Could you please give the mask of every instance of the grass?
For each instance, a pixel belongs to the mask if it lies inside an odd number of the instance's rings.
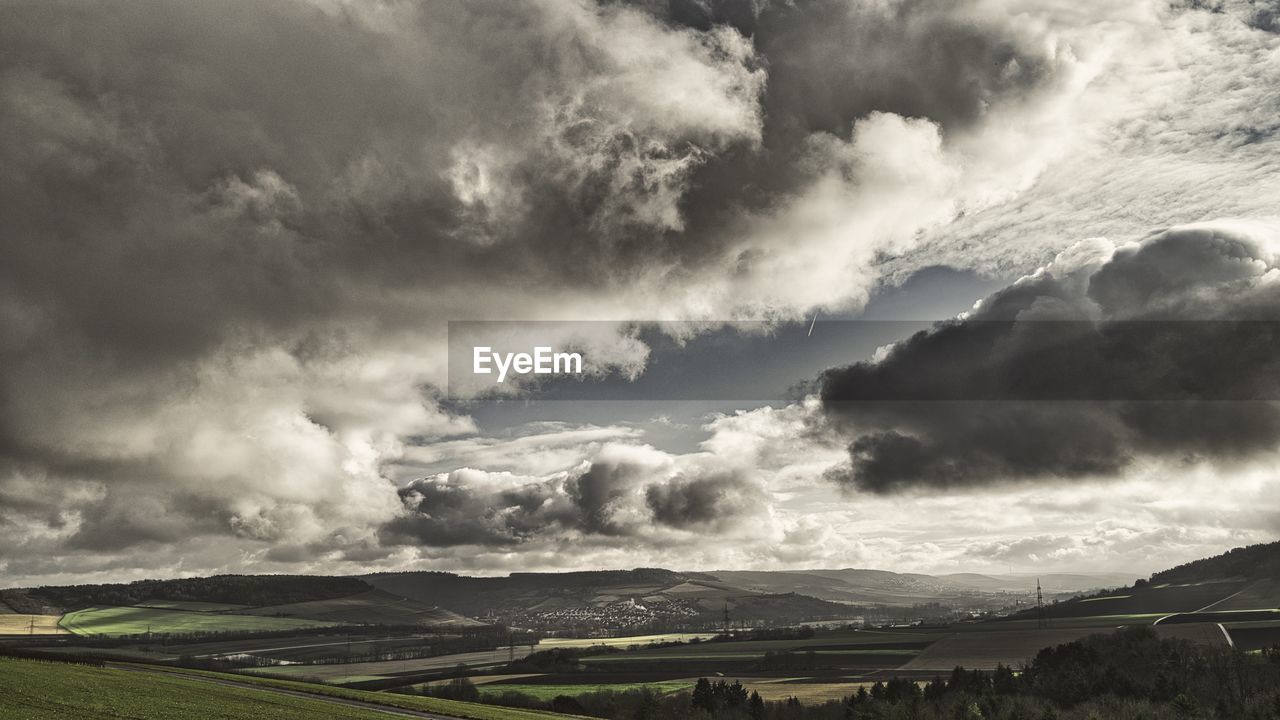
[[[0,717],[27,720],[90,720],[124,718],[139,720],[186,720],[193,717],[209,720],[386,720],[384,713],[339,705],[324,700],[286,697],[268,691],[224,686],[199,680],[114,669],[0,658]]]
[[[668,681],[666,682],[632,683],[554,685],[532,684],[484,684],[477,687],[483,695],[500,695],[507,692],[516,692],[546,701],[562,695],[575,696],[604,691],[620,692],[647,689],[660,694],[668,694],[691,689],[694,683],[683,681]]]
[[[59,615],[33,615],[10,613],[0,614],[0,635],[46,635],[67,634],[68,631],[59,626]]]
[[[240,615],[133,607],[95,607],[65,614],[60,624],[64,628],[78,635],[95,635],[116,636],[171,633],[176,634],[205,633],[237,631],[273,631],[335,625],[324,621]]]
[[[468,720],[539,720],[577,718],[582,717],[536,710],[505,708],[474,703],[434,698],[365,691],[246,675],[230,675],[215,672],[183,669],[172,669],[173,674],[187,675],[225,679],[229,678],[252,685],[298,691],[322,696],[363,701],[396,708],[438,713]],[[581,720],[597,720],[592,717]]]

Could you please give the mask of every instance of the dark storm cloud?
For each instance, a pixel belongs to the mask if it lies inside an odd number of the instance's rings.
[[[656,522],[675,528],[691,528],[712,526],[725,521],[735,521],[740,515],[749,514],[749,507],[753,504],[760,506],[768,502],[758,486],[737,472],[725,470],[700,477],[675,477],[667,484],[650,486],[645,492],[645,501]]]
[[[741,2],[671,2],[667,18],[699,27],[715,22],[730,23],[751,37],[769,72],[762,103],[764,118],[762,152],[730,147],[720,160],[698,167],[685,206],[692,235],[715,234],[714,229],[742,207],[766,207],[802,186],[812,168],[805,158],[812,152],[814,132],[847,138],[856,120],[876,111],[927,119],[937,124],[945,135],[973,126],[997,103],[1026,100],[1063,79],[1061,60],[1053,58],[1043,38],[1017,27],[1007,16],[984,11],[977,3],[930,0],[864,4],[845,0],[802,0],[798,2]]]
[[[392,544],[410,543],[437,546],[475,545],[496,546],[517,544],[540,532],[549,533],[579,525],[581,520],[579,512],[553,484],[529,483],[506,489],[487,488],[485,474],[461,469],[442,478],[426,478],[412,482],[399,492],[408,513],[387,524],[381,532],[385,543]]]
[[[852,487],[883,493],[914,486],[961,486],[1015,479],[1114,475],[1139,456],[1232,460],[1275,449],[1280,442],[1280,351],[1280,297],[1272,226],[1209,225],[1172,229],[1107,256],[1085,244],[1043,270],[983,300],[973,312],[898,343],[879,360],[827,371],[820,380],[822,402],[830,424],[849,439],[849,462],[828,471],[829,478]]]
[[[381,528],[382,543],[443,547],[466,545],[502,547],[574,537],[655,541],[655,524],[674,530],[722,532],[764,509],[767,496],[743,471],[711,466],[676,470],[663,453],[612,445],[578,470],[542,478],[518,478],[507,474],[465,469],[413,481],[399,491],[405,512]]]

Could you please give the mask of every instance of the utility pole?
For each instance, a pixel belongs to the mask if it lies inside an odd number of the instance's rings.
[[[1047,626],[1047,619],[1044,614],[1043,597],[1042,589],[1039,579],[1037,578],[1036,598],[1037,614],[1037,629],[1045,629]]]

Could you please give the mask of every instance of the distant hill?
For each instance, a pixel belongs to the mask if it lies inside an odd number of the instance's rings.
[[[658,617],[717,617],[726,607],[739,619],[798,620],[846,617],[854,613],[848,606],[793,592],[764,592],[728,582],[710,573],[681,573],[663,569],[643,568],[631,570],[594,571],[563,573],[514,573],[506,577],[475,578],[436,572],[381,573],[362,577],[371,585],[387,592],[444,607],[472,617],[491,615],[564,615],[569,622],[577,610],[597,611],[604,618],[606,609],[623,605],[640,612],[651,611]]]
[[[1135,580],[1135,575],[1128,573],[1050,573],[1038,574],[1026,573],[992,574],[958,573],[935,576],[937,580],[945,585],[953,587],[963,587],[991,592],[1026,592],[1033,591],[1038,580],[1045,593],[1076,593],[1127,585]]]
[[[761,592],[794,592],[828,600],[853,604],[903,606],[925,603],[961,604],[976,594],[1003,593],[1028,593],[1034,591],[1037,576],[1025,574],[991,575],[964,573],[935,576],[915,573],[897,573],[880,570],[848,568],[835,570],[775,571],[714,571],[710,574],[724,581]],[[1084,574],[1047,573],[1039,576],[1045,593],[1077,593],[1125,584],[1133,580],[1133,575],[1114,573]]]

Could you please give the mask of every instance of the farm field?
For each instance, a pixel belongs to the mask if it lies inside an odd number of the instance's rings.
[[[1136,615],[1160,613],[1194,612],[1224,600],[1246,588],[1246,580],[1215,580],[1188,584],[1157,585],[1125,594],[1118,594],[1083,602],[1067,602],[1054,604],[1047,607],[1047,615],[1055,621],[1069,617],[1111,615]],[[1034,615],[1027,615],[1030,619],[1034,623]]]
[[[507,663],[511,655],[509,649],[503,648],[498,650],[463,653],[416,659],[317,665],[294,665],[258,668],[247,671],[259,676],[289,679],[316,679],[332,683],[343,683],[401,675],[450,669],[462,664],[472,667],[492,666]],[[530,654],[529,646],[515,647],[515,657],[519,658]]]
[[[0,635],[53,635],[68,634],[67,630],[59,626],[59,615],[31,615],[14,613],[13,612],[0,614]]]
[[[633,663],[637,664],[724,663],[727,670],[743,670],[744,666],[755,665],[769,653],[786,653],[811,658],[816,665],[831,667],[881,668],[899,666],[924,649],[933,641],[948,634],[935,632],[887,632],[850,630],[819,634],[813,638],[776,640],[719,641],[663,648],[633,650],[622,653],[586,656],[581,659],[584,664],[605,666]]]
[[[1054,628],[1042,630],[1025,630],[958,633],[937,641],[903,666],[904,670],[917,671],[921,670],[947,672],[957,666],[962,666],[968,669],[993,669],[998,664],[1015,666],[1033,657],[1040,649],[1058,644],[1070,642],[1097,632],[1094,628]]]
[[[1202,610],[1215,612],[1230,611],[1264,610],[1280,608],[1280,579],[1265,578],[1252,582],[1237,593],[1209,606],[1202,608]]]
[[[1111,629],[1125,625],[1149,625],[1171,613],[1165,612],[1091,615],[1047,618],[1049,629],[1075,629],[1080,628]],[[957,625],[951,628],[957,632],[988,632],[997,628],[1001,630],[1037,630],[1038,621],[1034,618],[1021,618],[1012,620],[998,620],[987,623],[981,623]]]
[[[1168,625],[1164,624],[1155,626],[1156,633],[1161,637],[1187,640],[1197,644],[1206,645],[1225,645],[1229,643],[1228,635],[1225,629],[1217,623],[1207,622]]]
[[[1280,645],[1280,623],[1274,622],[1255,622],[1253,623],[1238,623],[1224,624],[1225,628],[1230,635],[1235,646],[1244,650],[1258,650]]]
[[[627,648],[632,645],[644,645],[668,642],[689,642],[693,640],[706,640],[717,636],[712,633],[666,633],[662,634],[630,636],[612,638],[545,638],[540,641],[538,646],[539,650],[559,648],[581,648],[602,646]]]
[[[340,598],[252,608],[244,611],[247,615],[306,618],[342,623],[394,625],[421,625],[463,627],[479,626],[483,624],[460,616],[455,613],[379,590],[372,590],[361,594]]]
[[[648,689],[661,694],[668,694],[692,689],[694,681],[666,681],[664,682],[634,683],[577,684],[564,685],[488,683],[477,686],[482,695],[499,695],[506,692],[516,692],[543,700],[551,700],[560,695],[575,696],[603,691],[613,691],[620,692],[632,690]]]
[[[281,696],[268,691],[238,688],[174,676],[168,677],[123,670],[0,658],[0,717],[28,720],[92,720],[124,717],[151,720],[185,720],[195,717],[229,720],[257,720],[267,717],[277,720],[385,720],[385,713],[338,705],[319,699],[291,698],[281,703]]]
[[[64,628],[78,635],[101,635],[114,636],[169,633],[178,634],[239,631],[272,631],[335,625],[330,622],[305,619],[262,617],[246,615],[128,607],[94,607],[64,615],[60,624]]]
[[[840,700],[857,692],[859,687],[870,686],[874,682],[862,682],[855,680],[847,680],[842,682],[820,681],[784,681],[750,680],[744,679],[743,684],[748,692],[758,692],[765,701],[784,701],[793,696],[804,704],[818,704],[833,700]]]

